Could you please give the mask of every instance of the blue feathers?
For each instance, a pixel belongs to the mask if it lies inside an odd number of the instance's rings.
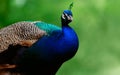
[[[69,10],[64,10],[63,14],[64,12],[65,14],[73,16],[72,12]]]
[[[34,44],[29,48],[26,51],[23,56],[25,56],[21,59],[25,61],[22,62],[22,66],[24,64],[28,70],[28,68],[27,67],[32,65],[28,62],[33,62],[34,59],[35,62],[34,63],[38,65],[35,67],[40,67],[44,65],[45,66],[39,69],[43,71],[40,72],[44,74],[42,75],[52,75],[56,73],[60,66],[60,65],[74,56],[78,49],[79,43],[77,35],[73,29],[68,25],[72,20],[72,12],[69,10],[65,10],[63,13],[62,17],[61,15],[62,23],[62,28],[57,27],[53,25],[44,23],[42,21],[41,23],[39,22],[35,23],[36,26],[45,31],[46,31],[47,34],[45,35],[41,38]],[[25,65],[26,61],[29,64],[27,64],[28,66]],[[50,74],[45,73],[46,71]],[[51,70],[49,73],[48,71],[51,69]],[[49,65],[45,65],[47,64],[49,63]],[[30,58],[32,59],[27,59]],[[50,66],[52,67],[47,67]],[[35,66],[34,64],[33,66]]]
[[[44,31],[46,34],[39,38],[32,46],[28,47],[18,45],[18,47],[15,47],[16,51],[15,57],[17,57],[14,61],[17,66],[16,69],[21,72],[24,73],[24,72],[28,75],[38,75],[36,74],[45,75],[55,75],[55,74],[62,64],[66,61],[72,58],[76,53],[78,49],[79,43],[79,41],[76,33],[68,24],[73,21],[72,15],[73,17],[71,10],[64,10],[64,11],[61,16],[61,22],[62,26],[61,27],[57,27],[57,26],[52,24],[48,24],[44,22],[27,22],[33,24],[40,30]],[[13,46],[9,48],[12,49],[14,49],[14,46]],[[6,51],[10,52],[9,49]]]
[[[40,58],[43,57],[41,58],[46,60],[49,59],[51,60],[49,61],[57,61],[57,59],[55,60],[55,59],[58,55],[60,56],[64,56],[60,58],[63,58],[68,59],[72,57],[72,55],[73,57],[78,48],[79,43],[78,42],[78,38],[76,33],[75,32],[70,26],[66,25],[67,24],[63,22],[62,27],[62,29],[54,25],[41,22],[37,22],[37,23],[34,24],[39,27],[41,29],[47,32],[47,35],[42,37],[42,38],[37,41],[33,46],[28,49],[28,51],[31,51],[31,53],[36,53],[34,54],[39,55]],[[63,13],[65,17],[66,18],[62,20],[68,20],[68,21],[72,19],[67,19],[72,17],[72,12],[69,10],[65,10]]]

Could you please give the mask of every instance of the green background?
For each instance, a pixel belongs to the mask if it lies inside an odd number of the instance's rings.
[[[54,0],[0,0],[0,26],[1,28],[11,24],[19,21],[30,20],[36,21],[40,20],[48,23],[55,24],[59,26],[61,26],[60,17],[63,10],[68,8],[69,4],[74,1],[74,5],[72,10],[74,19],[72,23],[70,23],[70,26],[75,29],[78,35],[80,43],[79,49],[76,55],[70,60],[64,63],[59,70],[56,75],[120,75],[120,24],[120,0],[58,0],[60,1]]]

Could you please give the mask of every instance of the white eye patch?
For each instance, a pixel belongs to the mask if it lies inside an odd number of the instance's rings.
[[[65,12],[63,15],[62,13],[62,17],[64,20],[66,15],[67,19],[72,21],[73,19],[71,15],[68,16]]]
[[[65,15],[63,14],[62,13],[62,18],[65,19]]]

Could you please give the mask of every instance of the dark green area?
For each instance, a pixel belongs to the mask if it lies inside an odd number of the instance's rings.
[[[41,20],[42,21],[60,26],[60,16],[64,9],[67,9],[70,3],[74,2],[74,4],[72,10],[74,18],[73,22],[69,25],[74,28],[77,33],[79,37],[80,42],[80,46],[78,51],[76,55],[70,60],[64,63],[57,73],[56,75],[120,75],[120,0],[58,0],[60,1],[54,0],[0,0],[0,27],[4,27],[11,24],[15,22],[27,20],[29,21],[34,20],[32,21]]]

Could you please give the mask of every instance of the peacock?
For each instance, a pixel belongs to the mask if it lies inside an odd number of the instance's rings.
[[[79,42],[78,37],[76,33],[69,25],[70,21],[71,23],[73,19],[72,11],[70,10],[64,10],[61,16],[61,27],[59,27],[56,25],[47,23],[40,21],[23,21],[15,23],[4,28],[0,29],[0,70],[3,69],[9,69],[13,71],[18,72],[22,74],[29,75],[55,75],[56,73],[63,63],[70,59],[75,55],[77,51],[79,46]]]

